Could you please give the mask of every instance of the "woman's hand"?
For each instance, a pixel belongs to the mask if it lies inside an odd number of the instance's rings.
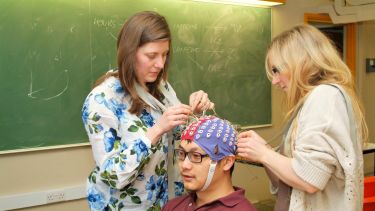
[[[212,109],[214,108],[214,103],[211,102],[208,97],[208,94],[201,90],[191,94],[189,100],[189,105],[191,106],[193,113],[201,113],[205,110]]]
[[[259,136],[256,132],[251,130],[239,134],[238,137],[237,149],[238,155],[253,162],[261,163],[265,166],[267,173],[270,177],[271,180],[274,185],[278,185],[278,180],[281,180],[288,185],[292,187],[306,192],[312,194],[320,190],[319,189],[300,178],[295,172],[292,166],[292,159],[282,155],[272,150],[265,140]]]
[[[249,131],[243,132],[238,135],[237,147],[237,155],[253,162],[255,162],[262,163],[263,159],[263,157],[267,154],[268,150],[271,150],[269,146],[266,141],[255,132],[251,130]]]
[[[181,104],[169,107],[157,121],[153,127],[149,128],[146,134],[147,137],[151,140],[152,144],[153,144],[157,143],[162,135],[167,132],[174,128],[176,126],[184,124],[187,122],[189,116],[192,112],[190,106],[182,104]]]

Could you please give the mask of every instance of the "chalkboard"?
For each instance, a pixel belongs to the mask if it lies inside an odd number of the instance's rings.
[[[116,38],[119,30],[126,18],[138,11],[149,10],[157,11],[166,17],[171,27],[173,39],[173,55],[169,80],[174,87],[180,99],[187,104],[190,92],[202,89],[209,93],[210,98],[216,105],[216,111],[220,116],[243,126],[269,124],[271,120],[270,97],[270,85],[264,73],[264,60],[266,48],[271,36],[271,9],[176,0],[0,0],[0,98],[0,151],[5,151],[84,143],[88,143],[81,119],[81,107],[95,80],[107,70],[116,67]]]

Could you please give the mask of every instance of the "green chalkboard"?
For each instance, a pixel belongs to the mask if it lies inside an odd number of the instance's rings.
[[[169,80],[174,87],[180,99],[186,103],[191,92],[201,89],[207,92],[216,105],[216,111],[220,116],[243,126],[269,124],[271,120],[270,97],[270,85],[264,73],[264,62],[265,52],[271,36],[271,9],[188,1],[172,0],[0,0],[0,97],[0,151],[86,143],[87,139],[81,120],[81,107],[95,80],[107,70],[116,67],[116,40],[117,34],[125,19],[136,12],[144,10],[154,10],[166,16],[171,27],[173,39],[173,55]]]

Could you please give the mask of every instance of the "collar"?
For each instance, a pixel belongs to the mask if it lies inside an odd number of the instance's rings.
[[[197,198],[195,192],[190,194],[190,204],[194,205],[194,207],[195,209],[207,206],[211,206],[214,204],[220,203],[221,204],[227,207],[233,207],[242,201],[245,197],[245,190],[241,188],[234,186],[233,186],[235,191],[228,195],[205,204],[199,207],[196,207],[196,203],[195,202]]]

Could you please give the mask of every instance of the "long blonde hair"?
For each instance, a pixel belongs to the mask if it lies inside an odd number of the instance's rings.
[[[321,84],[329,84],[331,83],[339,85],[346,91],[350,98],[353,106],[353,111],[356,119],[359,136],[366,143],[368,139],[368,130],[363,113],[363,109],[355,91],[354,82],[350,70],[341,58],[338,52],[330,40],[324,34],[314,27],[309,25],[300,25],[282,33],[273,39],[268,50],[266,57],[266,70],[268,78],[272,80],[272,68],[276,68],[281,72],[285,71],[289,76],[289,85],[286,97],[287,112],[286,119],[294,118],[293,116],[304,102],[307,97],[315,87]]]

